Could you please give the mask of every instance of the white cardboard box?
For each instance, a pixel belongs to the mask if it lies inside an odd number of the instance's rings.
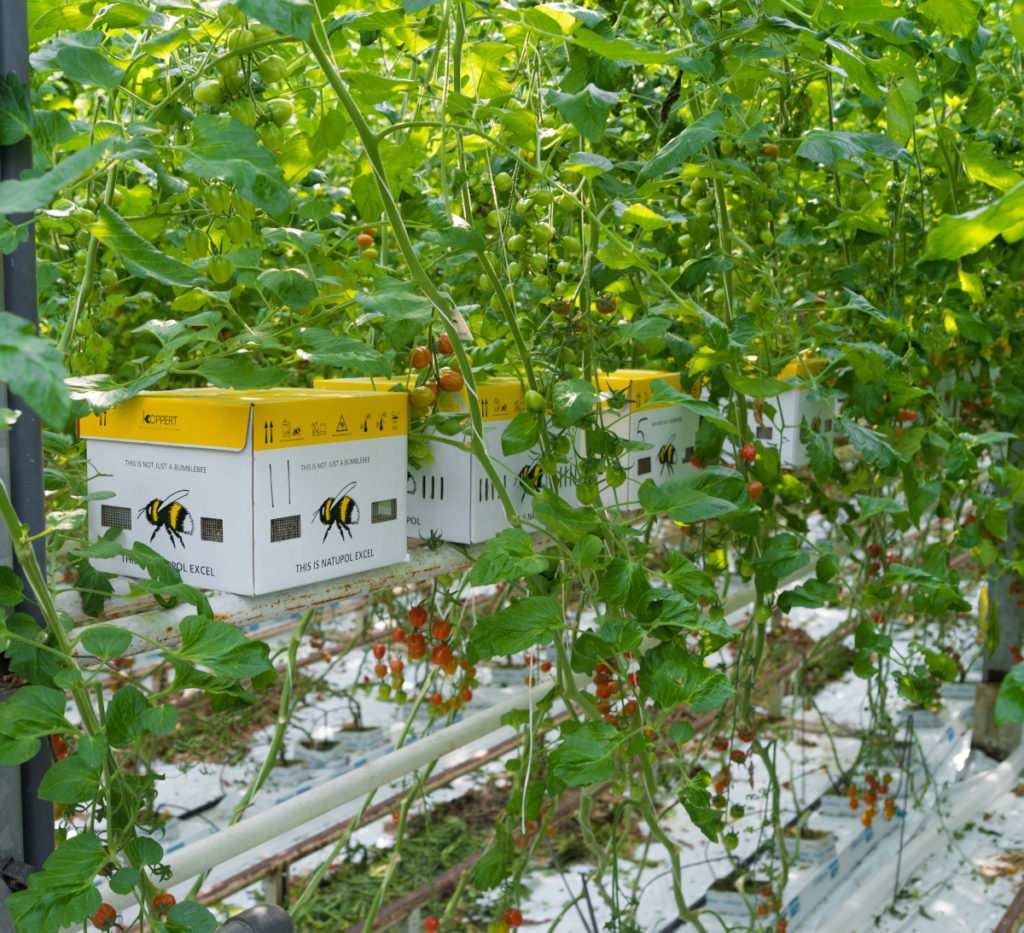
[[[805,466],[809,461],[804,441],[810,432],[824,434],[831,445],[834,437],[834,417],[831,406],[817,389],[801,387],[788,390],[765,402],[776,409],[776,415],[771,419],[763,405],[754,400],[748,401],[748,424],[755,440],[779,450],[781,466],[789,468]],[[778,377],[781,381],[798,375],[808,375],[810,371],[820,371],[814,360],[801,360],[799,364],[794,360],[779,373]]]
[[[691,464],[700,416],[678,405],[649,405],[655,380],[663,380],[676,390],[683,390],[679,374],[661,371],[624,369],[598,375],[601,391],[623,393],[627,403],[622,410],[606,409],[604,414],[610,429],[625,439],[652,445],[648,450],[626,451],[623,464],[627,479],[624,488],[617,491],[607,488],[601,491],[604,505],[614,504],[616,493],[620,499],[635,500],[639,486],[649,478],[657,483],[695,473],[697,469]]]
[[[96,539],[112,527],[121,527],[120,542],[126,547],[142,541],[171,561],[188,584],[247,595],[260,594],[356,573],[405,560],[405,465],[407,456],[408,406],[380,395],[283,389],[252,392],[210,389],[144,393],[100,415],[91,415],[79,421],[94,475],[88,484],[89,492],[113,491],[114,497],[88,503],[90,537]],[[94,560],[96,568],[137,577],[145,573],[126,557]]]
[[[430,444],[435,462],[421,469],[407,468],[407,535],[426,538],[433,532],[446,541],[467,544],[483,542],[509,526],[502,502],[492,482],[475,456],[469,452],[442,442]],[[538,451],[529,451],[509,456],[502,454],[501,436],[516,414],[525,411],[525,390],[517,377],[492,379],[477,385],[486,447],[517,512],[528,520],[533,520],[532,498],[523,481],[537,488],[545,480],[537,462]],[[354,378],[318,379],[314,384],[318,388],[348,391],[369,389],[393,395],[392,388],[406,385],[405,380]],[[462,394],[447,393],[442,396],[441,411],[453,413],[468,411],[464,389]]]

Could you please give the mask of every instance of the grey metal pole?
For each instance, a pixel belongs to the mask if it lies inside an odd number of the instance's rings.
[[[10,489],[13,502],[20,518],[33,535],[45,529],[42,434],[40,418],[19,398],[11,393],[7,405],[23,412],[9,434]],[[51,762],[48,748],[44,747],[40,754],[20,767],[23,861],[40,867],[54,848],[54,816],[52,803],[38,799],[37,790],[41,779]],[[30,225],[28,239],[2,261],[2,309],[37,324],[37,306],[34,227]],[[14,74],[27,86],[29,78],[27,12],[25,0],[0,0],[0,75]],[[0,180],[18,178],[23,171],[32,167],[32,141],[27,138],[10,146],[0,148]],[[27,600],[20,608],[42,623],[42,617],[34,603]],[[41,538],[36,544],[37,558],[45,571],[45,541]],[[31,218],[11,215],[10,220],[17,223]]]

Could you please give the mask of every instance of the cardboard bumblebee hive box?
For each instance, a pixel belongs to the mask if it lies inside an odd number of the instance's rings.
[[[662,380],[675,390],[682,391],[681,376],[677,373],[649,370],[623,369],[599,375],[598,381],[601,391],[621,393],[627,404],[620,412],[609,411],[606,416],[610,429],[625,439],[651,446],[643,450],[627,450],[623,458],[623,467],[626,473],[626,498],[635,499],[637,487],[649,478],[656,483],[697,472],[691,462],[700,421],[699,415],[679,405],[669,404],[650,404],[655,380]],[[608,505],[615,494],[613,489],[603,491],[603,501]]]
[[[779,451],[782,467],[794,468],[806,465],[809,461],[805,442],[810,432],[825,436],[831,445],[834,434],[834,417],[831,406],[825,399],[820,391],[812,386],[798,386],[766,401],[776,409],[775,417],[770,417],[762,400],[754,400],[748,406],[748,425],[756,440]],[[795,377],[810,378],[823,371],[825,360],[815,357],[792,359],[775,378],[781,381]]]
[[[435,461],[419,469],[409,467],[406,474],[408,535],[425,539],[433,532],[448,541],[465,544],[481,543],[509,526],[501,500],[492,482],[475,456],[468,451],[440,442],[429,444]],[[518,513],[528,520],[533,520],[531,491],[539,490],[544,480],[535,451],[508,456],[502,453],[501,435],[516,414],[525,411],[525,389],[517,377],[499,377],[477,385],[486,448]],[[313,384],[318,388],[346,391],[373,389],[388,394],[408,388],[412,381],[354,377],[316,380]],[[465,387],[458,393],[443,393],[438,406],[442,413],[468,413],[468,401]]]
[[[114,497],[88,502],[89,535],[95,540],[113,526],[122,529],[120,540],[127,548],[139,540],[169,559],[188,584],[252,596],[399,563],[406,558],[405,513],[405,475],[409,411],[404,401],[377,394],[284,389],[249,392],[213,389],[145,392],[100,415],[90,415],[79,421],[94,475],[88,485],[90,494],[109,491]],[[145,573],[126,557],[95,560],[96,568],[138,577]]]

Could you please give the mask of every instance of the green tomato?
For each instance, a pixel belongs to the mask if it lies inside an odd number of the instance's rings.
[[[548,261],[544,255],[538,253],[530,256],[528,260],[528,265],[533,272],[543,272],[547,269]]]
[[[528,197],[521,197],[516,202],[516,211],[520,214],[524,216],[530,211],[533,205],[533,200]]]
[[[561,276],[566,276],[571,274],[573,270],[573,264],[565,260],[557,262],[556,271]]]
[[[220,83],[214,80],[207,80],[199,84],[195,89],[193,93],[194,98],[197,103],[204,106],[215,107],[220,106],[223,102],[223,92]]]
[[[238,73],[240,65],[238,55],[231,55],[218,60],[215,64],[215,68],[220,75],[224,77],[236,75]]]
[[[255,23],[250,27],[256,40],[259,41],[272,38],[277,35],[276,31],[270,26],[260,23]]]
[[[246,242],[251,234],[251,229],[249,221],[237,214],[228,219],[226,226],[226,231],[228,236],[235,245],[240,245]]]
[[[230,205],[230,191],[226,186],[220,183],[214,183],[206,187],[203,193],[203,198],[206,205],[209,210],[214,213],[225,213],[228,209]]]
[[[272,55],[265,59],[259,64],[258,69],[260,75],[264,82],[268,84],[280,82],[284,80],[288,70],[286,62],[280,56]]]
[[[242,98],[232,102],[229,106],[229,112],[233,118],[251,128],[255,127],[256,123],[256,112],[255,105],[251,99],[247,98]]]
[[[531,277],[531,284],[540,291],[547,291],[549,287],[549,281],[546,275],[539,273]]]
[[[234,271],[234,266],[230,259],[223,255],[219,254],[210,257],[207,268],[207,273],[210,279],[217,284],[224,284],[228,282],[232,276]]]
[[[600,493],[597,483],[583,483],[577,485],[575,489],[577,497],[582,506],[595,505],[600,504]]]
[[[774,244],[775,238],[772,232],[767,229],[765,229],[760,232],[759,236],[762,243],[767,246]]]
[[[571,443],[569,438],[566,434],[562,434],[555,437],[552,443],[555,453],[561,456],[567,456],[571,448]]]
[[[525,402],[527,410],[537,413],[543,412],[546,407],[546,401],[543,395],[536,390],[530,389],[525,394]]]
[[[234,30],[229,34],[227,42],[228,48],[233,50],[250,45],[255,41],[254,33],[248,28],[243,27]]]
[[[480,273],[477,280],[478,287],[483,290],[487,290],[491,288],[491,282],[488,276],[484,273]]]
[[[531,225],[531,235],[532,241],[539,246],[547,245],[553,239],[555,231],[551,224],[544,222],[539,222]]]
[[[273,151],[280,151],[284,145],[284,131],[274,123],[264,123],[259,130],[264,146]]]
[[[508,191],[511,189],[513,182],[512,176],[507,172],[498,172],[494,177],[494,185],[497,191],[503,193]]]
[[[187,253],[192,259],[197,259],[205,257],[208,253],[209,242],[207,236],[203,231],[194,229],[189,231],[185,234],[184,241],[184,246]]]
[[[231,196],[231,204],[237,214],[247,221],[251,221],[255,217],[256,209],[254,205],[239,194],[236,193]]]
[[[562,238],[561,243],[561,247],[566,256],[579,256],[583,248],[580,241],[576,236],[567,236]]]
[[[246,20],[245,14],[233,3],[227,3],[219,8],[217,12],[217,17],[220,22],[226,26],[232,26],[237,27],[243,25]]]
[[[525,235],[517,233],[507,238],[506,243],[506,248],[512,252],[518,252],[524,249],[526,242]]]
[[[509,278],[514,280],[519,278],[522,272],[522,266],[520,262],[516,261],[513,261],[508,264],[507,271]]]
[[[269,102],[270,113],[274,123],[282,127],[291,117],[294,111],[293,105],[290,101],[283,99],[276,99]]]
[[[534,195],[534,202],[541,207],[546,207],[552,204],[554,197],[553,192],[547,189],[539,189]]]
[[[570,212],[577,209],[577,204],[575,199],[568,193],[560,194],[557,200],[557,205],[559,209],[566,212]]]
[[[620,464],[614,463],[607,466],[605,477],[608,486],[614,488],[622,486],[626,479],[626,473]]]

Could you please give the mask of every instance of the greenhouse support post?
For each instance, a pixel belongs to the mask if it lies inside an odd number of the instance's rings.
[[[38,755],[20,767],[20,773],[10,770],[1,776],[0,797],[6,798],[3,813],[21,812],[21,839],[16,851],[0,850],[0,864],[12,856],[39,868],[54,848],[54,821],[52,804],[39,799],[37,792],[40,780],[50,764],[48,748],[45,744]],[[8,393],[7,406],[22,413],[8,434],[8,460],[11,497],[22,521],[34,535],[45,529],[42,440],[40,417],[14,394]],[[27,238],[10,254],[2,257],[2,297],[0,308],[37,325],[37,310],[34,225],[29,224]],[[25,0],[3,0],[0,4],[0,76],[15,75],[27,88],[29,80],[27,9]],[[27,137],[9,146],[0,147],[0,180],[15,179],[32,166],[32,140]],[[41,616],[34,603],[27,601],[18,608],[41,622]],[[45,571],[45,540],[40,538],[36,545],[38,560]],[[32,218],[12,214],[8,219],[17,224]],[[19,785],[15,791],[15,776]]]

